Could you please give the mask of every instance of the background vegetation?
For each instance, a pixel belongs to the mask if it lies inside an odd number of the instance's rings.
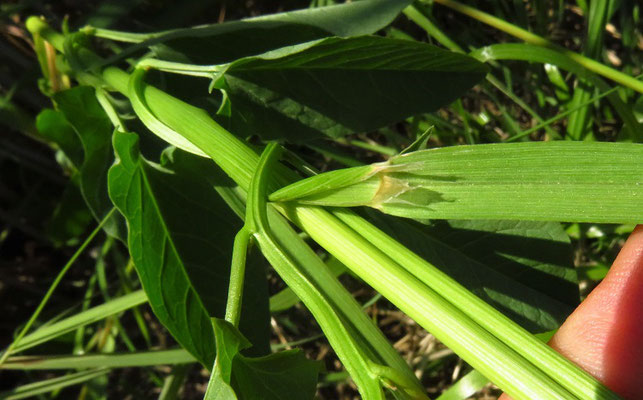
[[[59,271],[97,224],[76,185],[69,183],[76,178],[58,146],[51,146],[52,138],[42,134],[50,116],[38,113],[52,104],[46,95],[70,86],[70,81],[45,82],[33,49],[33,42],[23,23],[28,15],[43,15],[52,26],[74,30],[85,25],[136,32],[154,31],[224,21],[334,3],[330,1],[178,1],[134,0],[49,2],[36,0],[4,1],[0,6],[0,340],[0,346],[5,347],[34,311]],[[427,147],[540,140],[637,141],[637,132],[628,132],[627,117],[643,123],[643,95],[623,86],[603,87],[545,62],[533,53],[507,60],[491,61],[491,74],[464,97],[435,112],[420,115],[376,131],[353,134],[335,141],[323,140],[294,148],[320,171],[386,160],[413,142],[418,135],[434,126]],[[633,0],[607,1],[604,8],[581,0],[532,2],[470,2],[479,9],[567,48],[636,77],[643,73],[643,41],[639,3]],[[140,285],[126,248],[117,240],[100,232],[78,259],[36,322],[35,328],[136,290]],[[460,358],[357,278],[345,273],[341,280],[412,367],[432,397],[437,397],[470,370]],[[108,353],[137,349],[169,349],[176,344],[145,303],[72,332],[24,352],[37,355]],[[61,398],[153,398],[181,389],[181,398],[201,398],[210,374],[195,364],[176,366],[124,367],[81,379],[82,383],[46,395]],[[379,34],[425,41],[453,50],[469,52],[492,44],[519,41],[511,30],[501,31],[442,5],[417,3]],[[301,305],[290,306],[287,296],[272,297],[272,348],[302,347],[308,358],[322,361],[325,367],[318,390],[319,398],[353,398],[358,394],[308,311]],[[563,224],[572,245],[561,249],[560,258],[568,257],[578,273],[582,298],[604,275],[633,225]],[[23,370],[0,371],[0,390],[11,391],[32,383],[64,376],[55,370]],[[483,380],[471,382],[477,393],[459,393],[479,398],[495,398],[500,392]],[[283,293],[284,283],[271,271],[269,293]],[[606,96],[614,92],[627,108],[625,116]],[[41,361],[56,361],[46,355]]]

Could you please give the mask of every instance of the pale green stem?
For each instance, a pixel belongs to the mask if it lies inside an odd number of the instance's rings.
[[[309,279],[299,272],[296,262],[286,249],[280,245],[278,239],[274,236],[269,224],[267,198],[268,178],[267,173],[276,162],[282,149],[279,145],[273,142],[268,144],[260,159],[254,176],[250,184],[248,196],[248,210],[246,223],[249,230],[253,231],[264,255],[279,274],[286,282],[299,296],[309,309],[322,328],[332,346],[357,384],[361,395],[366,399],[384,399],[378,380],[371,374],[369,366],[372,364],[342,321],[336,311],[324,296]]]
[[[66,273],[75,262],[85,249],[89,245],[93,239],[101,230],[103,226],[109,219],[112,216],[116,209],[112,208],[105,216],[98,225],[85,240],[59,272],[38,306],[28,321],[20,332],[4,352],[0,358],[0,368],[12,352],[14,347],[18,344],[38,318],[54,291],[62,280]]]
[[[149,69],[150,68],[166,72],[174,73],[198,77],[211,78],[218,72],[222,71],[224,69],[224,65],[204,65],[188,64],[168,61],[151,58],[145,58],[137,63],[137,67]]]
[[[126,32],[100,28],[91,26],[88,25],[79,30],[88,35],[110,40],[127,43],[138,43],[159,36],[159,33],[146,34],[142,33],[136,33]]]
[[[463,312],[482,327],[493,334],[536,366],[544,371],[570,391],[580,398],[603,399],[619,399],[616,395],[597,381],[590,375],[566,359],[498,311],[469,291],[443,272],[362,218],[345,209],[337,209],[333,214],[361,235],[375,247],[391,257],[408,271],[454,304],[458,305]],[[497,384],[499,383],[485,371],[473,366]],[[549,398],[547,397],[532,397],[536,398]]]
[[[528,43],[540,46],[554,49],[591,71],[603,76],[613,81],[637,91],[643,94],[643,83],[630,76],[589,58],[561,47],[548,40],[496,17],[476,9],[453,0],[432,0],[435,2],[443,5],[477,20],[509,34]]]
[[[115,129],[120,131],[124,131],[125,129],[124,125],[115,109],[105,93],[103,89],[96,89],[96,96],[99,103],[107,115]]]
[[[225,315],[225,320],[229,322],[237,328],[240,318],[240,314],[242,301],[245,273],[246,259],[250,236],[250,232],[245,225],[237,234],[234,241],[229,285]]]
[[[294,207],[284,203],[285,212],[288,216],[310,234],[312,238],[370,285],[455,352],[517,400],[541,398],[554,399],[573,399],[574,397],[543,372],[530,363],[517,352],[511,349],[463,313],[454,304],[466,307],[467,303],[451,303],[408,272],[382,251],[344,223],[323,209],[315,207]]]

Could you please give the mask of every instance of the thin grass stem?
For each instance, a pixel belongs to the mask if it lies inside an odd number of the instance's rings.
[[[112,208],[105,216],[96,227],[79,247],[58,274],[50,286],[48,290],[38,306],[28,321],[13,341],[4,352],[0,358],[0,368],[12,352],[14,348],[26,334],[37,319],[57,287],[67,272],[94,238],[101,230],[105,223],[109,220],[116,210],[115,208]]]
[[[528,43],[543,47],[547,47],[557,51],[591,71],[607,78],[622,85],[637,91],[643,94],[643,83],[630,76],[589,58],[561,47],[546,39],[496,17],[469,6],[463,4],[453,0],[434,0],[434,2],[445,6],[509,34]]]

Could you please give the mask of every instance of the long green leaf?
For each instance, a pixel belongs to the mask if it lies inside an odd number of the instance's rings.
[[[128,240],[129,249],[152,308],[159,319],[179,342],[206,366],[210,368],[214,360],[214,337],[209,318],[224,315],[230,262],[230,250],[234,233],[240,227],[236,217],[226,210],[225,204],[206,180],[201,179],[196,171],[203,172],[214,167],[211,163],[179,152],[166,153],[164,167],[153,164],[143,159],[138,152],[136,134],[116,132],[113,138],[118,160],[109,174],[110,194],[115,204],[127,218],[129,230]],[[262,264],[256,259],[247,271],[248,298],[244,301],[246,322],[242,321],[241,328],[254,344],[253,350],[262,355],[269,351],[268,340],[269,327],[267,285]]]
[[[351,178],[355,183],[329,190],[320,183],[324,181],[324,174],[309,178],[277,192],[270,197],[274,201],[295,200],[308,204],[349,206],[368,205],[389,214],[411,218],[450,219],[504,219],[582,222],[635,223],[643,221],[643,148],[641,144],[618,143],[530,142],[524,143],[459,146],[420,151],[395,157],[385,163],[375,164],[359,178]],[[339,170],[330,174],[352,174],[351,170]]]
[[[79,313],[63,320],[42,327],[30,334],[25,336],[14,348],[15,352],[22,351],[53,339],[78,328],[105,318],[144,303],[148,300],[143,290],[140,290],[112,300],[100,305]]]
[[[261,53],[278,48],[330,36],[340,36],[345,37],[372,34],[385,27],[412,1],[409,0],[367,0],[323,7],[319,7],[274,14],[240,20],[161,32],[147,33],[128,33],[88,27],[85,31],[96,36],[119,41],[138,43],[117,55],[119,59],[136,51],[151,47],[158,56],[175,61],[208,64],[228,62],[238,58]]]
[[[46,393],[53,392],[71,386],[80,384],[105,375],[109,373],[109,369],[100,368],[95,370],[83,371],[58,377],[20,386],[9,391],[4,392],[0,392],[0,399],[5,400],[15,400],[32,397]]]
[[[422,223],[372,212],[368,216],[378,227],[455,280],[482,299],[531,332],[542,332],[558,328],[579,303],[578,285],[572,263],[572,250],[567,236],[559,224],[554,222],[471,220],[438,221]]]
[[[352,38],[330,38],[302,45],[283,48],[258,56],[239,59],[231,64],[222,66],[225,83],[217,83],[225,88],[232,104],[231,129],[239,135],[246,136],[257,133],[266,138],[284,138],[296,142],[322,136],[339,137],[349,133],[373,130],[418,113],[432,111],[454,100],[485,76],[487,70],[485,66],[464,55],[450,52],[424,43],[371,36]]]
[[[168,364],[174,364],[193,363],[198,361],[189,353],[183,349],[175,349],[171,350],[166,350],[146,351],[131,353],[93,354],[69,356],[51,356],[53,355],[12,357],[8,361],[2,368],[7,369],[36,370],[61,369],[95,368],[99,367],[118,368],[150,366]]]

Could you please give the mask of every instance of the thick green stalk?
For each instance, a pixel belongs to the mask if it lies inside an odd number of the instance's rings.
[[[554,49],[591,71],[607,78],[622,85],[643,93],[643,82],[639,81],[632,77],[609,67],[601,63],[556,45],[548,40],[496,17],[476,9],[453,0],[432,0],[435,2],[443,5],[502,31],[531,44]]]
[[[305,275],[300,273],[295,257],[280,243],[278,238],[273,233],[268,219],[267,190],[268,182],[267,175],[268,167],[277,162],[280,149],[275,143],[270,143],[259,161],[256,172],[250,185],[249,191],[246,223],[249,231],[252,231],[265,257],[289,286],[297,293],[323,329],[332,346],[357,384],[361,395],[366,399],[385,399],[378,380],[370,372],[368,356],[354,339],[336,311],[326,299],[322,293]]]
[[[287,204],[283,206],[288,216],[310,234],[313,239],[408,315],[447,345],[470,364],[516,399],[573,399],[574,397],[545,374],[480,326],[455,306],[408,272],[383,252],[338,219],[323,209],[315,207],[294,207]]]
[[[461,310],[468,316],[534,364],[545,371],[569,390],[580,398],[603,399],[619,399],[616,395],[599,383],[590,375],[566,359],[491,306],[463,287],[450,277],[362,218],[345,209],[336,209],[333,214],[405,268],[409,272],[455,304],[462,305]],[[481,370],[479,371],[492,380],[494,379]]]
[[[234,241],[231,267],[230,280],[227,299],[225,315],[225,320],[229,322],[237,328],[240,318],[240,314],[244,283],[247,249],[249,244],[250,234],[249,230],[244,226],[237,234]]]

